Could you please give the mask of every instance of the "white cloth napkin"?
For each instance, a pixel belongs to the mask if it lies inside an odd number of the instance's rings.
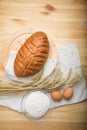
[[[82,72],[80,59],[78,50],[76,45],[74,44],[68,44],[64,45],[57,45],[58,57],[58,61],[57,65],[61,68],[62,71],[64,76],[66,76],[67,73],[70,68],[74,69],[73,70],[73,74],[77,72],[81,74],[82,76]],[[69,100],[62,99],[62,101],[60,101],[56,102],[52,100],[50,94],[48,93],[45,94],[49,97],[51,103],[50,108],[50,109],[52,108],[59,107],[59,106],[71,104],[80,102],[86,99],[87,99],[87,92],[86,85],[84,77],[82,80],[73,86],[74,88],[74,93],[73,97]],[[19,112],[22,112],[22,107],[21,107],[24,96],[29,92],[27,91],[23,91],[25,92],[0,92],[0,105],[8,107]],[[12,52],[10,55],[7,65],[6,71],[5,74],[5,80],[13,79],[18,81],[22,81],[20,82],[27,80],[25,79],[19,79],[14,75],[13,66],[14,60],[16,53]],[[47,72],[47,74],[50,73],[50,69]],[[47,62],[53,63],[50,60]],[[61,92],[63,92],[63,89],[61,89]],[[48,67],[49,68],[52,68],[50,67],[52,66]],[[55,64],[56,63],[52,64],[55,65]]]

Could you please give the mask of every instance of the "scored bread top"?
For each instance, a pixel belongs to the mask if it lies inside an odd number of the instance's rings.
[[[18,52],[15,59],[14,64],[14,71],[16,76],[19,77],[25,77],[30,76],[35,74],[42,69],[43,66],[47,59],[49,52],[49,44],[48,39],[45,33],[43,32],[35,32],[37,33],[33,33],[25,42],[21,47]]]

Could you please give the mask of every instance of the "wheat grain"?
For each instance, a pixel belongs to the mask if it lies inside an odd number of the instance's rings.
[[[43,70],[41,71],[37,74],[36,74],[34,78],[31,79],[33,80],[25,83],[18,83],[10,81],[2,83],[0,83],[0,91],[17,91],[32,90],[42,90],[51,91],[55,89],[61,88],[67,85],[72,85],[81,80],[82,76],[80,76],[80,75],[76,73],[73,77],[72,79],[71,77],[72,73],[72,69],[70,68],[66,77],[67,78],[62,78],[62,73],[60,68],[56,67],[55,68],[50,75],[47,76],[43,78],[41,78],[43,73]]]

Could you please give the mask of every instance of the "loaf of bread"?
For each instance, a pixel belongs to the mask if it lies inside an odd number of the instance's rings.
[[[16,76],[19,77],[24,77],[31,76],[35,74],[41,70],[43,66],[47,59],[49,52],[49,44],[48,39],[45,33],[43,32],[36,32],[32,34],[25,42],[21,47],[18,52],[15,59],[14,64],[14,71]]]

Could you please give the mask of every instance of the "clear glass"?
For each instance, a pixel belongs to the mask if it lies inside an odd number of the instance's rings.
[[[45,119],[49,117],[48,116],[51,114],[49,113],[53,110],[48,109],[48,110],[45,114],[44,116],[37,118],[32,117],[27,113],[25,108],[24,107],[25,101],[29,95],[30,94],[33,92],[36,92],[34,91],[29,91],[31,92],[27,92],[23,97],[21,104],[21,110],[23,113],[29,120],[37,122]],[[41,92],[46,93],[46,92],[41,90]]]

